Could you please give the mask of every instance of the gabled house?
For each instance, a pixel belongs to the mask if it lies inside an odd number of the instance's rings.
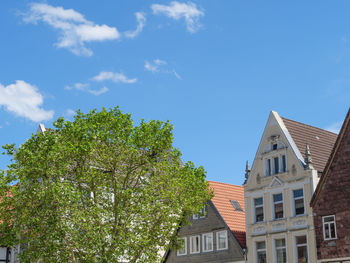
[[[324,172],[316,189],[311,201],[311,205],[314,213],[314,222],[316,235],[317,255],[317,262],[336,262],[341,263],[350,262],[350,109],[346,117],[332,152],[330,156]]]
[[[176,250],[168,250],[165,256],[164,262],[171,263],[175,263],[196,262],[200,263],[211,262],[223,263],[230,262],[245,262],[245,217],[244,208],[245,210],[243,187],[217,182],[209,181],[210,188],[214,190],[214,198],[197,214],[193,215],[190,219],[191,225],[187,225],[180,228],[178,232],[179,240],[182,241],[183,246]]]
[[[307,262],[312,263],[316,262],[316,249],[312,210],[309,205],[311,198],[331,152],[337,135],[331,132],[288,119],[280,117],[277,112],[272,111],[269,116],[251,170],[247,165],[246,174],[246,180],[244,187],[246,210],[246,226],[248,257],[248,263],[282,263]]]

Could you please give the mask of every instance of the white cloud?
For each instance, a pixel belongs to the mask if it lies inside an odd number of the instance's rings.
[[[109,80],[116,83],[122,83],[131,84],[136,82],[137,80],[136,78],[128,79],[123,73],[111,72],[107,72],[103,71],[98,74],[98,75],[93,77],[92,80],[99,82]]]
[[[106,25],[98,25],[93,22],[86,20],[83,15],[72,9],[65,9],[62,7],[57,7],[42,3],[31,3],[29,12],[24,17],[25,22],[37,23],[39,21],[45,22],[60,32],[59,40],[55,45],[60,48],[65,48],[77,55],[83,55],[90,56],[94,53],[85,46],[85,42],[112,40],[117,39],[121,36],[116,27],[110,27]]]
[[[148,61],[145,61],[144,68],[148,71],[155,72],[159,72],[159,68],[162,66],[167,64],[167,62],[159,59],[155,59],[154,61],[153,59],[153,63]]]
[[[54,111],[51,110],[47,111],[42,108],[41,107],[43,103],[43,96],[39,93],[38,89],[34,86],[21,80],[17,80],[15,84],[11,84],[7,86],[0,85],[0,106],[4,106],[6,110],[14,113],[19,116],[24,117],[33,121],[38,122],[51,119],[53,117]]]
[[[138,24],[136,30],[132,31],[128,31],[124,33],[126,37],[130,38],[134,38],[142,31],[144,26],[145,26],[146,21],[146,17],[144,13],[140,12],[139,12],[135,13],[135,14]]]
[[[341,127],[343,123],[341,122],[337,122],[333,123],[324,129],[331,132],[336,133],[338,134],[340,131]]]
[[[71,117],[69,116],[74,116],[75,115],[75,111],[71,109],[67,109],[65,113],[66,116]]]
[[[200,16],[204,16],[204,12],[198,9],[195,3],[191,2],[185,3],[181,3],[176,1],[172,1],[170,5],[152,4],[151,8],[154,14],[163,14],[167,16],[176,20],[183,18],[185,19],[187,30],[192,33],[196,32],[200,27],[199,20]]]
[[[98,96],[105,93],[109,90],[107,87],[104,87],[100,89],[94,89],[90,88],[90,84],[88,83],[76,83],[71,86],[65,86],[65,89],[68,90],[73,90],[73,89],[81,91],[87,92],[96,96]]]
[[[181,76],[173,69],[171,70],[164,67],[168,64],[166,61],[158,59],[154,59],[153,62],[145,61],[145,62],[144,66],[145,70],[155,73],[162,73],[173,74],[177,79],[182,80]]]

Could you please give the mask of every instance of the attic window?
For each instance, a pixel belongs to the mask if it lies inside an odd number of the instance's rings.
[[[243,211],[238,201],[234,200],[229,200],[231,201],[231,205],[232,204],[236,211]]]
[[[278,147],[277,143],[275,144],[273,144],[272,147],[273,150],[277,150],[277,145]]]

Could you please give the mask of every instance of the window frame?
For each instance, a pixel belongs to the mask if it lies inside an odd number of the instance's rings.
[[[275,220],[280,220],[285,218],[284,200],[284,195],[282,190],[281,192],[275,192],[271,193],[272,209],[272,219]],[[282,217],[277,218],[276,215],[276,208],[275,208],[277,204],[282,204]],[[281,194],[282,196],[282,200],[280,201],[275,202],[274,200],[274,196]]]
[[[297,187],[299,188],[295,188],[291,189],[291,193],[293,213],[291,213],[295,216],[293,217],[301,216],[305,216],[306,214],[305,196],[305,192],[304,187]],[[304,210],[303,214],[297,214],[296,211],[296,206],[295,204],[296,200],[301,200],[299,199],[303,199],[303,206]],[[294,195],[294,191],[298,191],[296,190],[301,190],[303,191],[303,195],[304,196],[300,197],[295,198]]]
[[[212,252],[214,249],[214,245],[213,232],[209,232],[211,233],[206,233],[202,234],[202,252]],[[205,247],[205,238],[206,236],[210,236],[211,238],[211,249],[206,250]]]
[[[308,234],[306,231],[301,231],[303,232],[298,232],[293,234],[293,242],[294,256],[297,261],[298,259],[298,247],[302,246],[299,244],[298,246],[297,242],[297,238],[300,237],[305,236],[306,240],[305,246],[306,244],[307,258],[308,259],[307,263],[310,263],[309,248],[308,243],[309,245]]]
[[[255,263],[259,263],[258,252],[265,252],[265,257],[266,261],[265,261],[266,263],[268,258],[267,251],[268,253],[267,248],[267,244],[266,240],[256,240],[254,241],[255,251]],[[258,249],[257,244],[257,243],[261,243],[259,242],[264,242],[265,244],[265,248],[263,249]]]
[[[336,223],[336,219],[335,215],[325,215],[327,216],[322,216],[322,225],[323,233],[323,237],[325,241],[332,240],[338,239],[337,238],[337,232]],[[334,223],[335,237],[331,237],[331,235],[328,236],[330,236],[330,238],[326,238],[326,237],[325,233],[326,235],[325,226],[326,224],[329,225],[329,233],[330,235],[331,234],[330,230],[330,224],[333,223]],[[323,221],[328,217],[333,217],[333,221],[331,222],[327,222]]]
[[[253,220],[254,218],[253,222],[256,223],[260,223],[265,221],[265,217],[264,204],[264,196],[259,196],[252,198],[253,202],[253,217],[254,215]],[[257,216],[256,209],[262,207],[263,215],[263,217],[261,221],[257,221]],[[255,205],[255,201],[256,199],[260,199],[261,198],[262,200],[262,204],[257,206]]]
[[[183,245],[184,243],[184,248],[185,252],[182,254],[179,253],[179,249],[177,249],[177,256],[182,256],[187,255],[187,237],[183,237],[179,238],[180,241],[180,239],[185,240],[184,241]]]
[[[201,239],[200,235],[193,235],[191,236],[190,237],[190,254],[199,254],[201,250]],[[192,248],[193,238],[198,238],[198,251],[192,251]]]
[[[276,263],[277,263],[277,250],[280,249],[284,249],[286,254],[286,262],[284,263],[288,263],[288,248],[287,239],[285,235],[281,236],[279,236],[273,237],[273,251],[274,257],[273,262]],[[277,247],[276,244],[276,240],[282,240],[280,239],[284,239],[285,243],[286,244],[282,247]]]
[[[227,230],[224,230],[216,232],[216,249],[219,251],[223,250],[227,250],[228,248],[228,239]],[[225,243],[225,247],[223,248],[219,248],[219,235],[221,234],[224,233],[226,242]]]

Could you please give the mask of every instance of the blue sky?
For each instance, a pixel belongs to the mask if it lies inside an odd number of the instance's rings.
[[[165,1],[161,0],[143,1],[47,1],[43,2],[2,0],[0,6],[0,144],[12,143],[21,144],[36,130],[40,121],[49,127],[60,115],[72,120],[72,112],[78,109],[86,112],[94,108],[119,106],[124,112],[131,113],[135,121],[142,119],[170,120],[174,126],[175,144],[183,153],[183,158],[205,167],[208,179],[235,184],[243,184],[245,160],[252,162],[270,110],[275,110],[282,116],[326,129],[338,130],[344,118],[350,102],[350,8],[349,1],[251,1],[235,0]],[[4,169],[9,162],[8,157],[0,156],[0,168]]]

